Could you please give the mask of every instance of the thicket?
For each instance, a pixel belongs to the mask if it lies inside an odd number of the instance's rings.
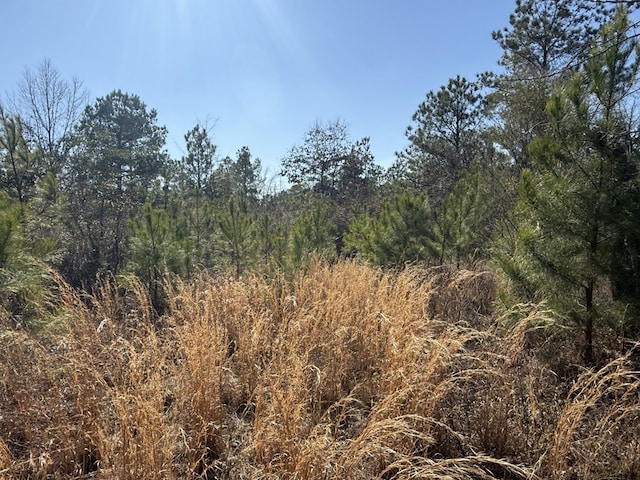
[[[350,260],[331,265],[316,263],[293,279],[248,276],[242,279],[202,276],[191,282],[167,284],[168,307],[163,317],[157,317],[145,286],[135,281],[125,288],[105,279],[91,296],[83,297],[60,280],[58,284],[58,330],[39,333],[4,328],[0,337],[0,474],[6,478],[351,478],[461,478],[638,478],[640,471],[638,346],[622,354],[618,337],[604,330],[597,338],[597,364],[590,369],[572,361],[581,352],[571,333],[545,304],[520,304],[507,309],[495,308],[499,279],[489,269],[463,270],[447,267],[386,272]]]
[[[344,122],[315,123],[280,162],[287,187],[268,185],[259,160],[245,146],[233,157],[219,158],[208,125],[197,125],[185,135],[185,154],[176,160],[165,151],[166,129],[138,96],[116,90],[88,105],[79,81],[65,81],[47,60],[25,77],[0,111],[0,472],[11,478],[103,477],[118,478],[640,478],[638,353],[640,294],[640,165],[637,102],[640,45],[634,30],[635,2],[517,0],[507,28],[492,34],[503,50],[500,74],[485,73],[473,81],[457,76],[421,102],[406,133],[408,146],[386,172],[376,165],[367,138],[352,140]]]

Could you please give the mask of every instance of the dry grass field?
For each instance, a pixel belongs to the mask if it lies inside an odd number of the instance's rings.
[[[0,328],[0,478],[209,479],[565,479],[640,478],[640,369],[632,351],[623,356],[614,339],[600,335],[597,366],[580,365],[580,334],[557,324],[554,314],[541,305],[519,305],[508,310],[496,307],[497,279],[490,271],[408,269],[399,273],[379,271],[349,260],[332,265],[316,264],[294,279],[248,276],[240,280],[203,277],[188,283],[175,283],[169,288],[167,312],[155,317],[143,289],[133,280],[125,290],[105,281],[93,296],[83,298],[60,282],[53,326],[36,333],[9,327],[6,320]]]

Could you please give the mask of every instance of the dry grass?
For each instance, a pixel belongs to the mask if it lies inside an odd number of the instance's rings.
[[[569,393],[569,397],[559,418],[554,438],[549,451],[549,466],[553,478],[566,478],[578,476],[580,478],[640,478],[640,370],[631,370],[630,353],[614,360],[596,372],[588,371],[581,375]]]
[[[553,344],[559,355],[569,334],[551,329],[555,317],[542,306],[521,306],[496,319],[491,309],[495,295],[495,279],[489,271],[458,271],[447,268],[386,273],[350,261],[331,266],[317,264],[294,280],[248,277],[241,280],[202,277],[191,283],[174,282],[169,290],[168,309],[163,318],[156,318],[141,285],[131,278],[124,289],[105,279],[92,297],[81,297],[60,282],[59,293],[66,330],[36,335],[8,328],[0,332],[0,478],[198,478],[411,479],[640,478],[639,376],[632,352],[596,369],[563,379],[549,361]]]

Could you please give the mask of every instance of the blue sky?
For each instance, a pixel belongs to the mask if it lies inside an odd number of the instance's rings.
[[[490,33],[507,25],[516,2],[509,0],[83,0],[0,0],[3,37],[0,47],[3,68],[0,77],[0,98],[14,90],[25,68],[35,69],[46,57],[65,78],[77,77],[83,81],[93,100],[116,89],[139,95],[148,107],[157,109],[160,123],[169,129],[167,146],[171,154],[179,157],[185,133],[199,121],[216,123],[212,133],[220,155],[232,155],[246,144],[271,175],[278,171],[281,159],[315,121],[328,122],[339,118],[348,124],[354,140],[368,135],[377,163],[386,167],[394,161],[394,152],[406,147],[405,129],[428,90],[435,90],[459,73],[471,80],[482,71],[495,70],[501,52]]]

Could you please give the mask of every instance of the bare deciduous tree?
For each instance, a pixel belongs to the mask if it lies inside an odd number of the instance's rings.
[[[18,83],[16,92],[8,98],[8,104],[13,113],[20,116],[29,141],[34,143],[41,149],[47,169],[53,172],[59,171],[67,150],[67,145],[65,140],[78,120],[88,99],[88,93],[80,80],[74,77],[70,81],[63,78],[50,60],[45,58],[35,71],[26,68]]]

